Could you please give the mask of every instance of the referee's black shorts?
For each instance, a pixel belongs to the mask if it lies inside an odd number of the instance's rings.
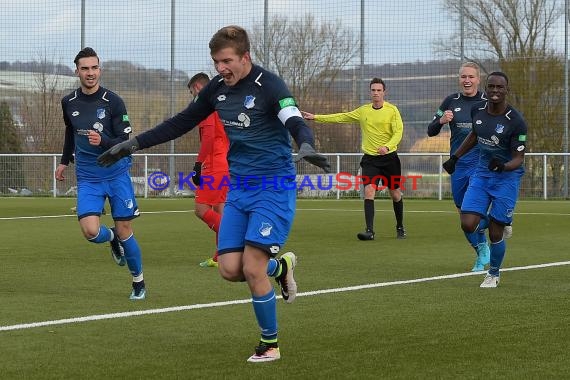
[[[388,154],[375,156],[366,154],[362,157],[360,164],[362,171],[362,175],[366,184],[375,184],[377,187],[381,180],[383,186],[377,189],[380,190],[384,187],[386,187],[390,190],[398,189],[402,181],[401,172],[401,163],[396,151]]]

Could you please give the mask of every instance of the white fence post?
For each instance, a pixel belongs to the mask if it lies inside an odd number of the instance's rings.
[[[443,189],[443,166],[442,168],[443,160],[443,155],[440,155],[439,158],[439,169],[438,167],[439,174],[438,193],[438,200],[442,200],[443,199],[442,195]]]
[[[144,198],[148,198],[148,155],[145,154],[144,157]]]
[[[53,155],[53,168],[52,173],[54,173],[54,175],[52,177],[52,186],[53,196],[54,198],[57,197],[57,181],[55,177],[55,173],[57,169],[57,155]]]
[[[339,172],[340,166],[340,156],[338,153],[336,156],[336,169],[337,177]],[[340,190],[338,186],[337,185],[336,192],[336,199],[339,200],[340,198]]]
[[[547,156],[545,153],[543,156],[543,199],[546,200],[548,199],[547,190]]]

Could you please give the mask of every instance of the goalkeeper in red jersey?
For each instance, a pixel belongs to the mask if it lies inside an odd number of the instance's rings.
[[[220,223],[228,187],[222,184],[223,177],[229,177],[227,158],[227,152],[229,148],[229,142],[221,122],[216,112],[214,112],[198,125],[201,145],[194,168],[195,175],[191,179],[196,186],[195,197],[195,215],[216,232],[216,248]],[[193,76],[187,85],[192,96],[196,98],[201,89],[211,80],[206,73],[201,72]],[[200,263],[200,267],[218,267],[217,248],[215,254],[211,257]]]

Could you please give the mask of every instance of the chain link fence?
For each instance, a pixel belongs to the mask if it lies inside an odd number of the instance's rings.
[[[529,188],[546,175],[553,197],[568,197],[568,155],[553,155],[568,152],[568,0],[475,0],[401,0],[397,1],[325,0],[223,0],[195,2],[146,0],[136,2],[109,0],[26,0],[3,2],[0,22],[0,103],[7,105],[9,121],[0,123],[0,153],[52,153],[61,151],[64,131],[60,103],[60,98],[78,86],[72,58],[84,46],[94,47],[102,61],[102,84],[122,96],[126,103],[135,134],[151,128],[185,107],[189,100],[186,84],[191,76],[200,71],[215,75],[208,48],[209,37],[222,26],[238,23],[251,33],[253,60],[278,73],[288,84],[303,110],[315,113],[328,113],[352,110],[368,100],[368,83],[372,77],[381,77],[387,82],[387,100],[398,106],[404,120],[404,135],[398,150],[402,153],[449,153],[449,134],[427,138],[426,127],[444,97],[458,89],[458,68],[466,59],[478,62],[485,73],[500,69],[511,77],[510,102],[522,111],[529,124],[529,152],[550,152],[544,168],[541,156],[527,158]],[[319,151],[357,153],[360,147],[360,131],[357,125],[335,125],[311,123]],[[15,178],[20,173],[52,167],[51,157],[19,157],[3,158],[3,173]],[[197,133],[193,131],[173,142],[152,148],[148,154],[182,154],[197,153],[199,145]],[[408,157],[403,156],[404,167],[416,168],[423,160],[432,173],[437,174],[437,157],[417,157],[407,165]],[[182,157],[151,164],[171,175],[177,172]],[[342,166],[354,174],[359,167],[356,157],[342,157]],[[33,188],[51,190],[51,178],[35,181]],[[31,179],[26,177],[26,184],[15,182],[2,188],[30,186]],[[529,190],[534,197],[542,191]]]

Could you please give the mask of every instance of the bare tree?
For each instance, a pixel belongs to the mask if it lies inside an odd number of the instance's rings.
[[[464,21],[464,33],[466,37],[464,43],[464,51],[467,59],[479,61],[483,59],[492,58],[500,62],[523,57],[543,57],[554,53],[551,45],[552,39],[553,27],[563,12],[556,0],[471,0],[462,2],[455,0],[444,0],[445,7],[448,11]],[[460,58],[459,39],[459,33],[451,40],[438,40],[436,51]]]
[[[33,73],[33,85],[29,92],[25,95],[25,107],[27,119],[26,134],[27,150],[31,152],[49,153],[60,152],[63,143],[64,129],[61,107],[61,99],[63,95],[62,89],[61,76],[54,71],[56,66],[51,63],[44,55],[38,60],[40,63],[40,71]]]
[[[4,101],[0,103],[0,153],[18,154],[22,152],[21,146],[22,142],[18,129],[15,124],[10,108],[7,102]],[[4,193],[9,188],[13,188],[17,189],[23,187],[24,181],[24,170],[22,166],[23,157],[0,157],[0,193]]]
[[[472,0],[461,2],[454,0],[445,0],[445,5],[450,12],[463,19],[465,27],[465,38],[464,45],[467,58],[481,63],[486,59],[490,59],[511,78],[510,85],[511,90],[510,101],[524,114],[529,126],[528,137],[530,151],[541,152],[553,151],[558,152],[562,151],[564,110],[563,106],[564,58],[561,54],[557,54],[552,45],[555,23],[565,13],[556,0]],[[459,41],[456,37],[452,42],[440,41],[439,45],[444,47],[439,51],[444,51],[455,56],[459,56]],[[551,161],[551,171],[555,187],[560,181],[560,162]],[[542,176],[540,163],[527,160],[527,166],[536,166],[533,171],[537,176],[525,180],[540,181]]]
[[[265,39],[263,25],[258,25],[253,28],[252,39],[252,52],[255,60],[263,61],[266,51],[270,62],[264,62],[265,67],[277,73],[287,84],[299,103],[303,108],[321,112],[333,108],[340,109],[345,107],[348,102],[352,107],[354,98],[352,91],[339,91],[333,87],[338,84],[339,75],[359,53],[358,39],[352,29],[343,25],[341,21],[319,23],[310,13],[302,18],[291,20],[285,16],[277,15],[270,22]],[[343,134],[354,135],[350,128],[345,126],[341,128],[327,127],[327,135],[316,134],[322,138],[318,141],[320,149],[346,149],[338,145],[348,144],[351,148],[356,144]],[[269,41],[266,47],[264,41]]]

